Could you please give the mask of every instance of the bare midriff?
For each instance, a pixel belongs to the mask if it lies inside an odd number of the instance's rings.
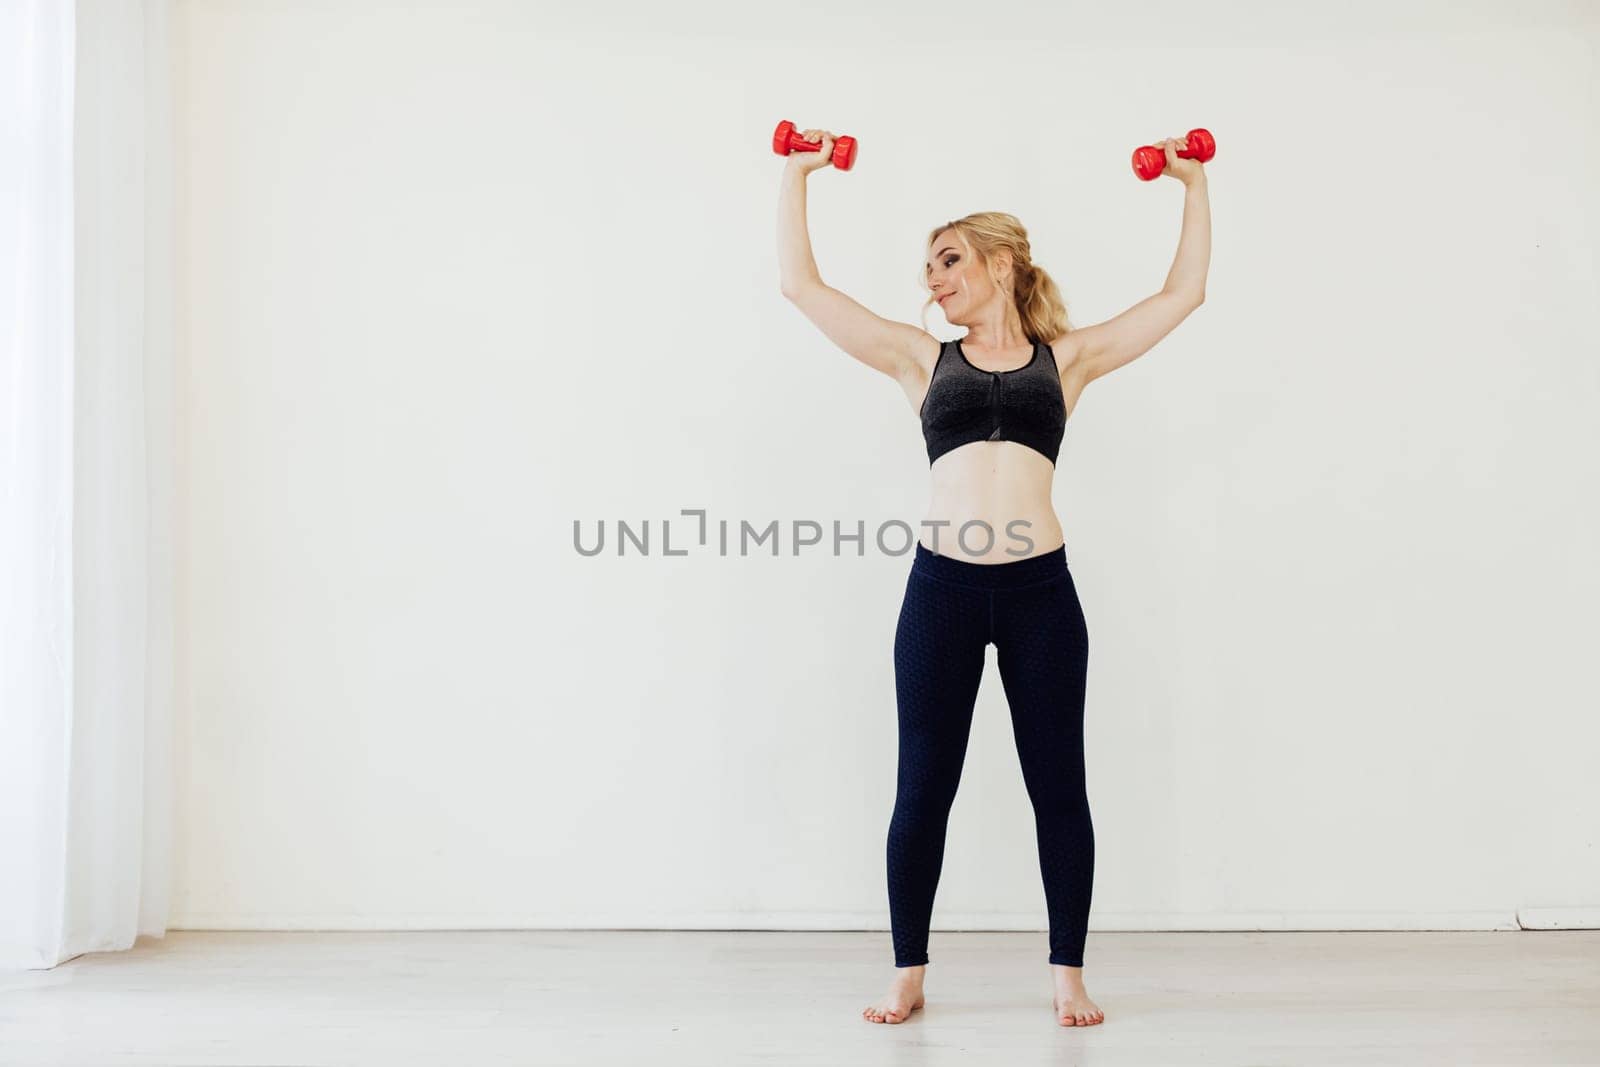
[[[1007,440],[983,440],[962,445],[941,455],[931,467],[932,497],[917,540],[931,551],[970,563],[1004,563],[1052,551],[1064,543],[1064,535],[1050,498],[1056,468],[1047,457],[1027,445]]]

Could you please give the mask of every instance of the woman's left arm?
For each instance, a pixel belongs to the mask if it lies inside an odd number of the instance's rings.
[[[1197,304],[1204,301],[1210,254],[1210,214],[1207,181],[1201,165],[1187,160],[1195,166],[1192,176],[1184,182],[1186,189],[1182,226],[1177,253],[1163,290],[1189,295]]]
[[[1163,289],[1107,321],[1069,331],[1061,340],[1072,351],[1063,372],[1080,374],[1084,384],[1132,361],[1153,347],[1204,301],[1210,254],[1210,212],[1206,178],[1200,162],[1177,159],[1169,143],[1167,147],[1169,164],[1166,173],[1182,181],[1186,188],[1181,235],[1175,258]]]

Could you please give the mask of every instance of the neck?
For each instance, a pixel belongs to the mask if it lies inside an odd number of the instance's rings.
[[[1014,305],[1007,304],[1003,309],[997,308],[980,316],[977,320],[967,324],[968,333],[961,339],[964,347],[981,349],[987,351],[1003,351],[1027,346],[1031,343],[1025,334],[1018,314]]]

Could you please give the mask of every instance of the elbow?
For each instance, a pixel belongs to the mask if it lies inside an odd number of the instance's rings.
[[[784,298],[791,301],[822,284],[820,277],[808,277],[798,281],[780,280],[780,292]]]

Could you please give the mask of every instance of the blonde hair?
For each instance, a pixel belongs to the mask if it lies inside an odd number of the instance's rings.
[[[1011,291],[1024,333],[1030,341],[1046,343],[1072,330],[1065,304],[1055,282],[1045,270],[1032,262],[1029,241],[1025,228],[1015,216],[1005,212],[978,212],[936,227],[929,235],[927,245],[930,250],[940,233],[953,230],[970,259],[985,265],[996,288],[1005,290],[994,270],[994,259],[1000,251],[1009,251],[1013,261],[1013,285]],[[926,310],[935,302],[931,290],[922,308],[922,321],[926,328]],[[927,289],[927,270],[925,264],[919,276],[919,285]]]

